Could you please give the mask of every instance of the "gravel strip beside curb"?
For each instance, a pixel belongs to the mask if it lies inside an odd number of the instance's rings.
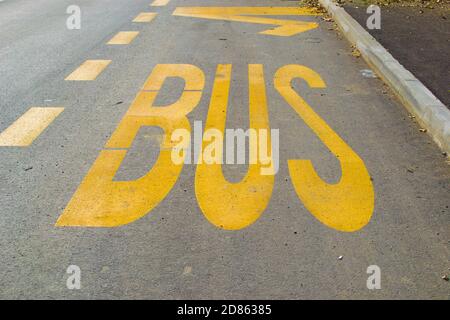
[[[356,21],[343,8],[338,6],[330,0],[319,0],[319,2],[328,12],[334,19],[338,26],[350,43],[354,45],[360,51],[362,56],[365,60],[374,70],[389,86],[399,98],[411,114],[415,115],[418,121],[428,132],[443,151],[450,155],[450,112],[443,103],[410,72],[404,68],[401,64]]]

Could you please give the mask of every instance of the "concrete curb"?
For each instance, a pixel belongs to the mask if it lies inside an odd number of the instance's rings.
[[[360,51],[363,58],[395,93],[410,113],[414,115],[423,128],[427,129],[427,131],[443,151],[450,155],[450,112],[443,103],[432,94],[412,73],[407,70],[379,43],[355,20],[341,7],[337,6],[332,0],[319,0],[319,2],[328,12],[334,19],[336,23],[347,39],[353,45]]]

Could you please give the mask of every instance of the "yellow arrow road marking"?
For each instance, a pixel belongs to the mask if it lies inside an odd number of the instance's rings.
[[[123,45],[130,44],[139,33],[140,32],[134,31],[123,31],[118,33],[106,44],[111,45]]]
[[[79,67],[73,72],[64,80],[69,81],[90,81],[95,80],[100,73],[110,64],[111,60],[87,60]]]
[[[144,23],[148,23],[150,22],[156,17],[157,13],[149,12],[143,12],[136,16],[136,17],[133,21],[133,22]]]
[[[9,127],[0,134],[0,146],[4,146],[25,147],[30,145],[52,122],[65,108],[54,107],[50,108],[50,107],[32,107]]]
[[[279,36],[290,36],[317,28],[318,24],[314,22],[309,22],[293,20],[266,18],[256,16],[274,16],[279,15],[302,16],[316,16],[321,14],[317,9],[313,8],[287,7],[178,7],[173,13],[174,16],[180,16],[193,17],[217,20],[227,20],[231,21],[252,23],[259,24],[274,25],[278,27],[260,32],[260,34]]]

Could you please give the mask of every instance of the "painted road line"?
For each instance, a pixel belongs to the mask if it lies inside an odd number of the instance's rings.
[[[150,22],[156,17],[157,13],[151,12],[141,12],[133,21],[133,22],[144,23],[148,23]]]
[[[32,107],[9,127],[0,134],[0,146],[21,147],[29,146],[53,121],[64,109],[60,107]]]
[[[69,81],[90,81],[95,80],[100,73],[110,64],[111,60],[87,60],[79,67],[73,72],[64,80]]]
[[[153,6],[163,6],[167,5],[170,1],[171,0],[156,0],[150,5]]]
[[[123,31],[118,33],[106,44],[111,45],[126,45],[131,43],[139,33],[138,31]]]
[[[173,13],[174,16],[181,16],[217,20],[223,20],[278,26],[258,33],[263,34],[277,36],[290,36],[317,28],[318,24],[314,22],[294,20],[268,18],[259,16],[280,16],[284,15],[293,16],[315,16],[323,14],[315,8],[297,7],[178,7]]]

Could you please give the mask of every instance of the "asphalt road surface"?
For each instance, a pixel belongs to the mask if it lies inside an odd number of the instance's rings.
[[[322,16],[312,9],[301,9],[296,1],[262,0],[169,0],[151,6],[151,0],[69,0],[5,0],[0,3],[0,298],[253,299],[347,299],[449,298],[450,286],[442,277],[449,273],[450,168],[444,155],[378,78],[372,77],[369,68]],[[272,139],[272,147],[279,152],[279,169],[262,175],[263,163],[241,164],[174,164],[170,157],[174,148],[170,135],[176,128],[194,129],[194,121],[205,129],[276,129],[280,140]],[[379,266],[379,289],[368,289],[368,269],[372,265]],[[79,11],[80,7],[80,29],[75,29]],[[275,150],[269,160],[275,163]]]

